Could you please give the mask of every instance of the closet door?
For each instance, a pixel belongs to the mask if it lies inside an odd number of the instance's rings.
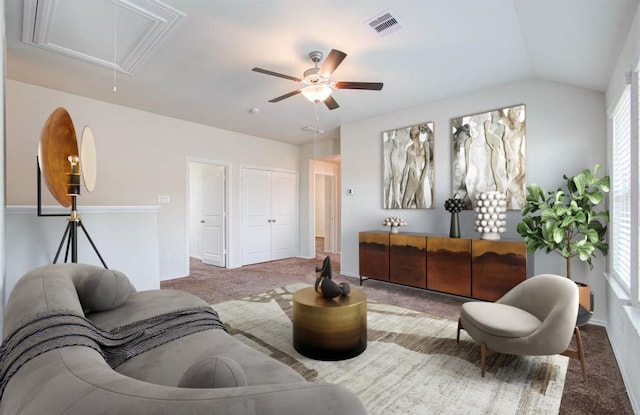
[[[242,261],[243,265],[267,261],[271,260],[271,171],[244,168],[242,172],[242,208],[243,214],[242,218],[244,227],[242,246]]]
[[[298,256],[298,218],[297,175],[293,173],[244,168],[242,172],[242,204],[244,236],[242,244],[243,248],[243,265]]]

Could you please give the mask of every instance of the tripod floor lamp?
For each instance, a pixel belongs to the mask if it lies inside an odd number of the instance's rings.
[[[41,189],[42,175],[49,191],[60,205],[71,209],[65,230],[56,253],[53,263],[57,262],[62,249],[66,241],[65,262],[69,260],[70,254],[72,263],[78,263],[78,229],[81,229],[104,267],[108,268],[106,264],[82,222],[77,210],[77,198],[81,192],[81,181],[90,193],[95,187],[96,171],[95,141],[91,130],[88,126],[83,128],[81,147],[79,152],[74,126],[69,114],[64,108],[58,107],[49,117],[43,127],[38,149],[37,166],[38,216],[68,216],[64,214],[42,214]]]

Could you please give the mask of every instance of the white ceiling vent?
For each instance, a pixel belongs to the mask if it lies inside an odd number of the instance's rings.
[[[399,30],[403,27],[401,24],[400,20],[397,16],[393,11],[389,9],[368,20],[365,22],[378,36],[383,37],[387,36]]]
[[[186,16],[183,12],[175,9],[158,0],[24,0],[22,41],[26,43],[35,45],[51,51],[125,73],[131,74],[135,69]]]

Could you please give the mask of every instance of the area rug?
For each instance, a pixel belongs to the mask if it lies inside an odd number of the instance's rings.
[[[479,364],[480,354],[479,347],[463,330],[459,345],[456,341],[457,323],[399,307],[368,301],[368,348],[360,355],[351,359],[335,362],[323,362],[304,357],[295,351],[292,344],[292,294],[309,284],[295,284],[239,300],[233,300],[213,305],[233,336],[248,345],[290,366],[310,381],[336,383],[345,386],[358,396],[371,415],[382,414],[558,414],[568,361],[565,356],[514,356],[495,354],[488,359],[485,378],[481,377]]]

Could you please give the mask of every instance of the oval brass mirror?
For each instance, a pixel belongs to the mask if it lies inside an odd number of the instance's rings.
[[[43,127],[41,134],[39,150],[39,156],[40,166],[44,176],[46,185],[53,196],[62,206],[67,207],[71,206],[72,202],[72,196],[67,194],[68,190],[69,177],[68,176],[71,172],[71,165],[68,159],[69,156],[78,156],[78,146],[74,126],[70,116],[64,108],[58,107],[48,118]]]

